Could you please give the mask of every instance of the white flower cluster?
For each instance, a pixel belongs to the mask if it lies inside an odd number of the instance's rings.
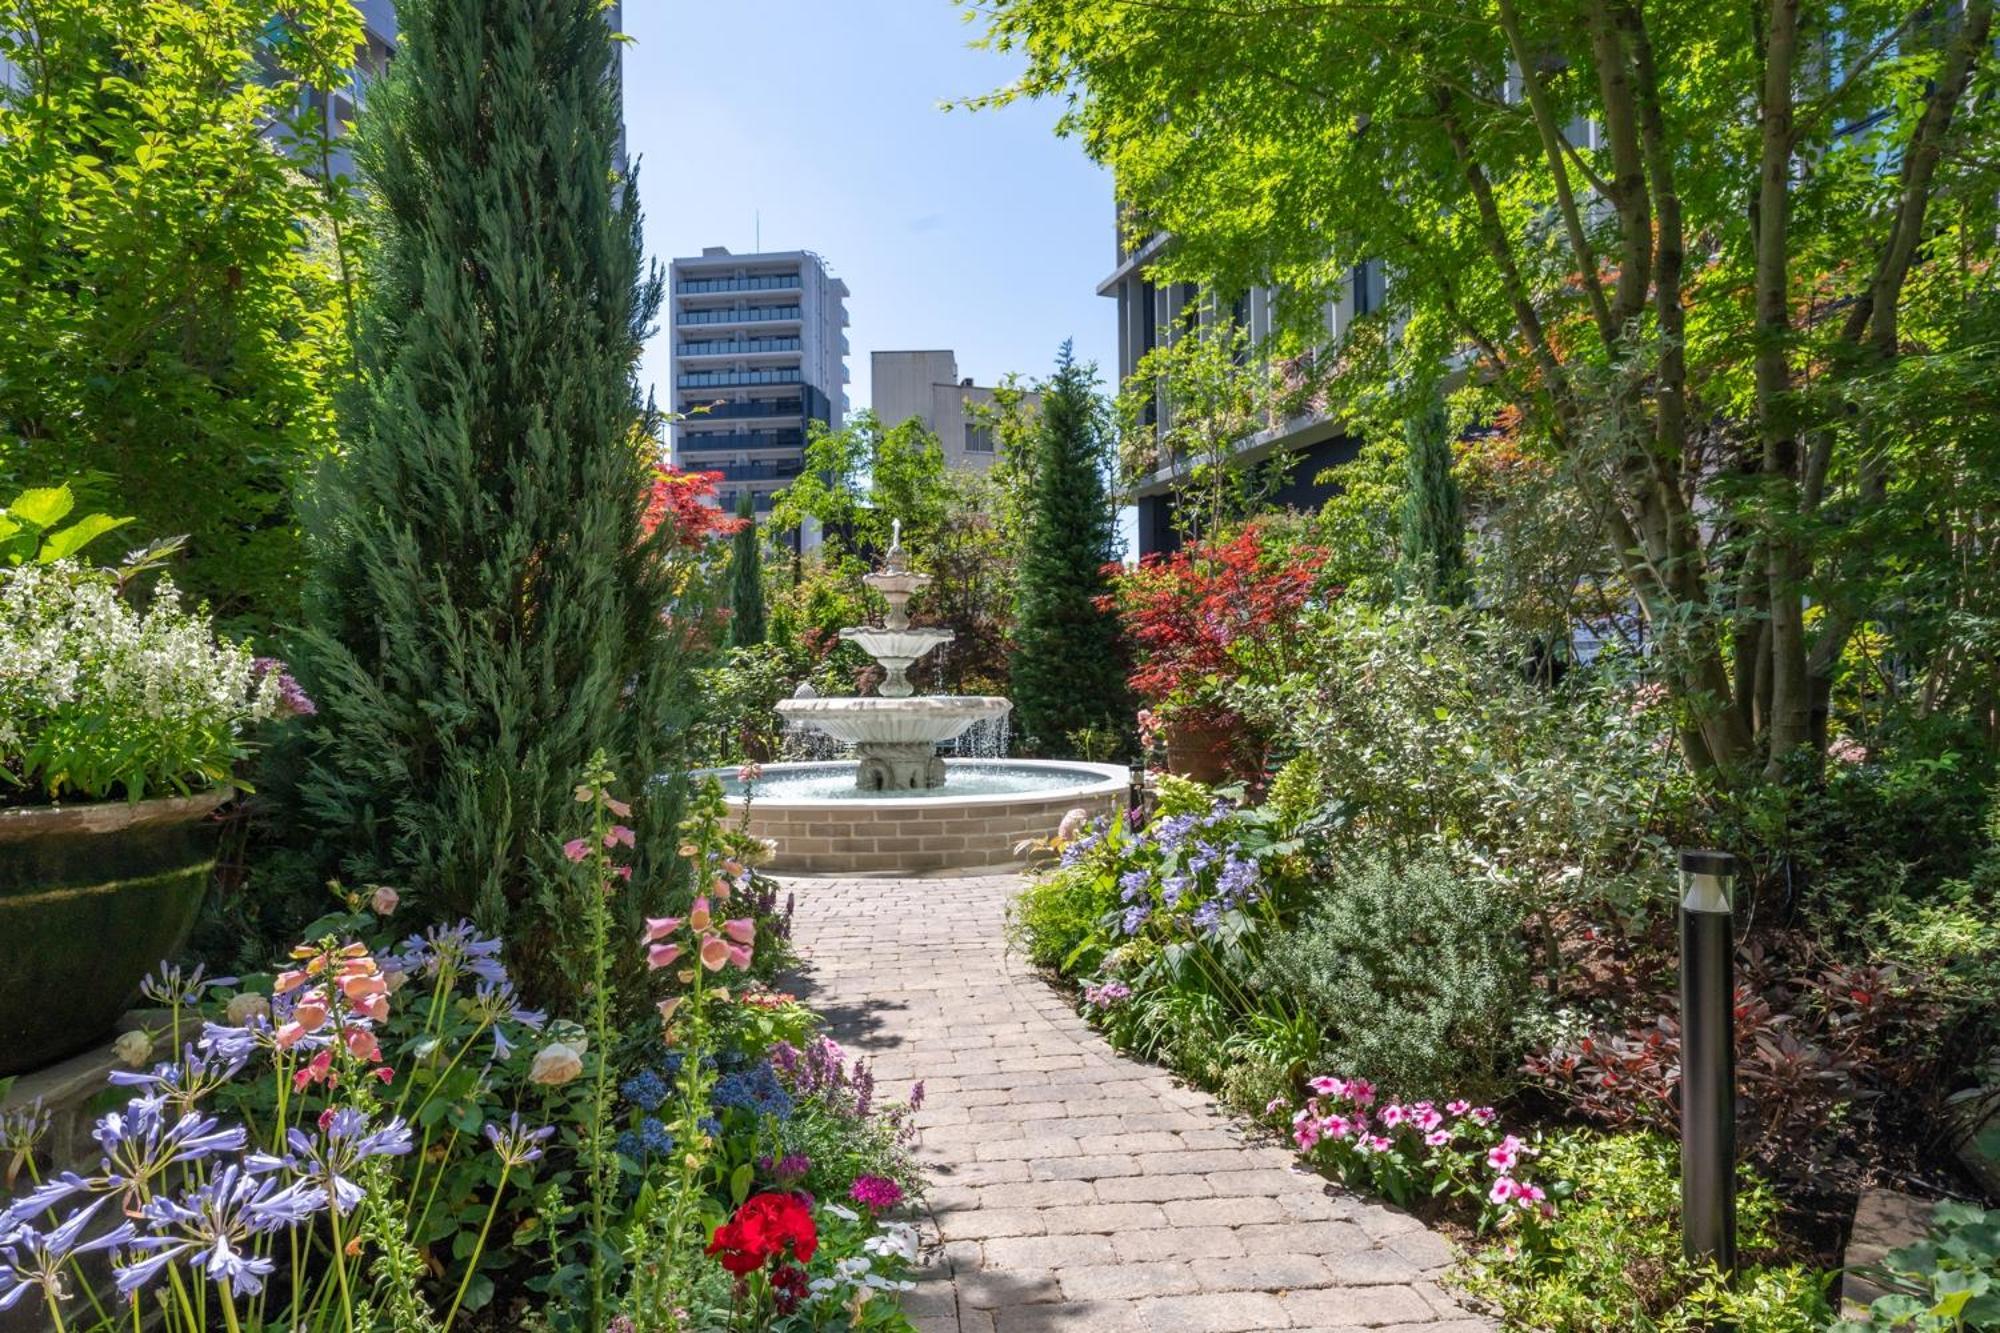
[[[259,675],[248,647],[217,640],[207,616],[184,610],[171,580],[162,578],[143,612],[124,600],[111,577],[68,561],[0,569],[0,763],[29,772],[67,773],[72,770],[62,751],[72,746],[93,752],[78,758],[80,771],[129,770],[145,787],[216,777],[238,753],[237,736],[246,724],[272,716],[279,700],[276,673]]]

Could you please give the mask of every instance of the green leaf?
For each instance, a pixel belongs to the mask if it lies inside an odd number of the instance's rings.
[[[45,564],[69,557],[96,538],[133,521],[131,517],[115,518],[99,513],[90,515],[46,537],[37,562]]]
[[[52,488],[36,488],[23,491],[8,508],[8,513],[36,528],[47,529],[67,515],[74,506],[74,498],[67,484]]]
[[[754,1176],[754,1166],[746,1162],[732,1172],[730,1180],[730,1194],[734,1205],[741,1206],[746,1199]]]

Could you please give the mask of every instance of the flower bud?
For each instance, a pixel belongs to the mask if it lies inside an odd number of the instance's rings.
[[[578,1052],[562,1042],[552,1042],[536,1053],[529,1072],[530,1082],[546,1086],[561,1086],[577,1078],[582,1073],[582,1060]]]
[[[122,1063],[131,1068],[140,1068],[149,1063],[153,1050],[153,1039],[144,1031],[135,1029],[121,1034],[113,1044],[114,1055]]]

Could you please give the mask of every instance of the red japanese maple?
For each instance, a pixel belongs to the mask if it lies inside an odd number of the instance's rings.
[[[746,521],[723,511],[716,502],[717,485],[724,477],[720,471],[685,471],[671,465],[656,466],[641,524],[650,538],[663,523],[668,524],[670,542],[679,549],[697,549],[712,540],[736,533]]]
[[[1213,722],[1229,722],[1229,711],[1215,700],[1217,687],[1237,679],[1286,671],[1302,633],[1301,613],[1315,594],[1328,553],[1319,546],[1274,541],[1263,525],[1253,523],[1229,539],[1201,544],[1165,557],[1155,556],[1117,575],[1113,592],[1102,599],[1106,609],[1115,609],[1137,650],[1129,684],[1146,701],[1182,713],[1206,713]]]

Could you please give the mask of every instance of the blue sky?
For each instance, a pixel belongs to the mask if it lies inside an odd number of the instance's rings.
[[[629,148],[639,157],[648,252],[662,261],[718,243],[744,253],[754,247],[759,213],[763,248],[817,250],[849,285],[851,400],[856,411],[867,406],[869,351],[945,347],[957,351],[960,373],[989,384],[1009,370],[1043,375],[1066,335],[1108,375],[1115,370],[1114,305],[1094,290],[1115,263],[1110,181],[1072,142],[1054,137],[1057,104],[1017,105],[993,112],[940,111],[939,101],[988,90],[1016,72],[1012,60],[967,47],[977,31],[948,0],[626,0],[625,114]],[[649,346],[641,384],[666,379],[667,339],[660,332]]]

